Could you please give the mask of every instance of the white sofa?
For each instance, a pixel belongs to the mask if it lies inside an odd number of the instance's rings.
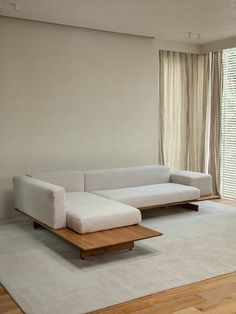
[[[31,176],[18,176],[13,178],[15,201],[15,207],[26,214],[52,228],[56,229],[68,227],[79,233],[87,233],[137,224],[141,222],[141,214],[139,209],[179,202],[184,202],[196,200],[203,196],[210,195],[212,191],[211,175],[207,174],[185,171],[170,172],[168,167],[157,165],[84,171],[62,171],[34,174]]]

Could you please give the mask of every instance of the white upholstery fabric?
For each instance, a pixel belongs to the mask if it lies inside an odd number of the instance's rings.
[[[80,171],[56,171],[52,172],[48,172],[33,174],[32,177],[47,182],[60,186],[64,188],[66,192],[75,192],[84,191],[84,172]]]
[[[15,208],[20,210],[36,219],[52,228],[56,229],[66,227],[66,217],[65,196],[65,192],[64,188],[26,176],[13,177],[14,192],[15,204]]]
[[[199,189],[193,187],[185,186],[180,184],[168,183],[160,184],[133,187],[120,189],[116,189],[99,191],[94,191],[94,193],[125,204],[139,208],[151,206],[171,203],[192,200],[198,199],[200,197],[200,193]]]
[[[125,226],[136,224],[141,222],[141,214],[139,210],[135,208],[119,203],[91,193],[81,192],[75,192],[73,193],[66,193],[67,211],[67,226],[75,231],[79,233],[86,233],[115,228]]]
[[[124,188],[128,187],[148,185],[152,184],[165,183],[170,182],[169,168],[165,166],[155,165],[148,166],[142,166],[122,168],[107,169],[90,171],[85,171],[85,191],[105,190],[110,189]]]
[[[211,175],[205,173],[186,171],[174,171],[176,172],[171,172],[171,182],[186,185],[195,187],[199,189],[200,191],[200,195],[203,196],[212,194],[212,179]]]

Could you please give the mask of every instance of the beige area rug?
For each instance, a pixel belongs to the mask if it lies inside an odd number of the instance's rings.
[[[110,254],[89,258],[85,261],[79,260],[79,250],[46,230],[34,230],[30,221],[25,218],[17,218],[0,221],[0,280],[26,314],[77,314],[84,313],[170,288],[216,276],[236,270],[236,208],[226,205],[207,201],[200,203],[200,212],[189,211],[181,208],[163,209],[152,210],[144,215],[143,224],[164,233],[164,236],[138,242],[134,250],[120,253]]]

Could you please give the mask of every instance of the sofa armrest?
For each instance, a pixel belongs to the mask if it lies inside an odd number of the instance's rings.
[[[54,229],[57,229],[66,227],[66,213],[65,192],[64,188],[39,180],[26,176],[18,176],[13,178],[14,194],[15,203],[15,207],[21,211],[29,215],[39,221]]]
[[[199,189],[200,191],[200,196],[212,195],[212,178],[210,174],[188,171],[176,171],[170,173],[170,181],[173,183],[181,184],[195,187]]]

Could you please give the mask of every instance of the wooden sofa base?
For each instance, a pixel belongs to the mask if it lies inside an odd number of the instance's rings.
[[[140,225],[134,225],[101,231],[90,233],[80,234],[68,228],[54,229],[39,221],[27,214],[16,208],[16,210],[20,212],[33,220],[33,227],[36,229],[44,228],[57,235],[80,249],[80,258],[84,259],[87,257],[102,254],[108,252],[112,252],[120,250],[130,250],[134,248],[134,242],[137,241],[154,237],[162,236],[162,233]]]
[[[199,209],[199,205],[194,203],[207,200],[220,199],[220,196],[214,195],[207,195],[209,196],[204,196],[199,198],[199,199],[192,200],[179,202],[169,203],[165,204],[155,205],[144,207],[139,208],[140,212],[145,211],[150,209],[159,208],[163,208],[175,206],[180,206],[184,208],[196,211],[200,210]]]
[[[191,203],[187,203],[182,205],[183,208],[195,211],[199,211],[199,205],[197,204]]]
[[[102,254],[109,252],[111,252],[123,250],[132,250],[134,247],[134,241],[129,241],[131,242],[123,243],[122,243],[105,247],[101,248],[88,250],[84,250],[80,249],[80,257],[81,259],[85,259],[87,257],[94,256]]]
[[[87,257],[105,253],[108,252],[112,252],[120,250],[130,250],[134,248],[134,242],[144,239],[160,236],[163,234],[159,232],[145,227],[141,225],[136,225],[107,230],[96,232],[84,234],[80,234],[68,228],[57,229],[53,229],[44,224],[30,216],[18,209],[16,209],[33,220],[33,225],[35,229],[42,228],[46,228],[46,229],[74,245],[80,248],[80,258],[84,259]],[[181,206],[185,208],[197,211],[198,209],[198,205],[193,203],[192,202],[221,198],[214,195],[210,195],[191,202],[183,202],[174,203],[140,208],[140,212],[141,211],[153,208],[157,208],[173,206]]]
[[[154,237],[161,236],[162,233],[140,225],[135,225],[124,227],[95,232],[92,233],[80,234],[68,228],[57,229],[53,229],[42,223],[34,220],[33,223],[34,228],[45,228],[50,231],[59,236],[65,240],[76,246],[80,248],[80,258],[85,259],[86,257],[93,256],[101,254],[108,252],[112,252],[122,250],[130,250],[134,248],[134,242],[136,241]]]
[[[107,252],[111,252],[123,250],[132,250],[134,247],[134,242],[136,241],[154,237],[161,236],[162,233],[140,225],[134,225],[90,233],[84,234],[80,234],[68,228],[57,229],[53,229],[27,215],[29,217],[33,219],[33,227],[36,229],[44,228],[59,236],[65,240],[76,246],[80,248],[80,258],[85,259],[86,257],[93,256],[106,253]]]

